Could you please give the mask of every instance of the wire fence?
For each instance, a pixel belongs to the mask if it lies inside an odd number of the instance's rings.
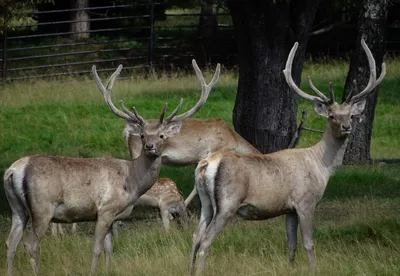
[[[2,40],[0,54],[0,70],[2,82],[29,79],[74,76],[86,76],[90,74],[91,65],[96,65],[98,72],[106,72],[114,70],[120,64],[124,65],[122,77],[131,77],[137,74],[147,74],[154,71],[169,74],[181,70],[190,70],[191,59],[195,58],[200,66],[210,65],[218,62],[230,67],[237,65],[237,52],[233,27],[229,13],[216,10],[208,13],[201,13],[199,8],[192,12],[165,10],[164,4],[149,0],[145,3],[136,1],[129,5],[98,6],[85,8],[33,10],[24,14],[34,19],[28,23],[18,23],[9,28],[5,15],[3,19],[4,26],[0,26]],[[312,36],[308,44],[308,53],[324,56],[344,56],[339,53],[346,53],[353,48],[356,26],[343,25],[326,33]],[[394,55],[400,55],[400,27],[388,29],[387,51]],[[80,17],[72,16],[77,13],[81,13]]]
[[[228,24],[217,24],[202,27],[205,31],[200,30],[199,23],[204,14],[198,13],[165,13],[164,17],[160,20],[156,14],[159,3],[151,1],[147,3],[137,3],[130,5],[120,5],[71,9],[32,11],[26,14],[38,21],[36,23],[15,25],[11,30],[3,27],[1,57],[1,77],[2,82],[38,78],[49,78],[53,77],[85,75],[89,74],[92,63],[97,66],[99,72],[114,70],[121,62],[124,66],[125,76],[136,70],[148,72],[153,68],[169,71],[179,68],[187,69],[191,59],[195,58],[200,65],[219,62],[230,63],[236,63],[236,53],[232,26],[228,13],[216,13],[211,16],[222,18]],[[71,18],[72,12],[85,12],[86,18],[76,20]],[[81,23],[88,25],[84,30],[72,29]]]

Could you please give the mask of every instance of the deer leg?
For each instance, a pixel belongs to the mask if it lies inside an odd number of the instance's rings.
[[[160,205],[160,214],[162,219],[163,225],[166,231],[168,232],[170,229],[170,217],[171,215],[169,211],[167,206]]]
[[[199,253],[199,259],[198,266],[196,272],[196,276],[202,275],[202,271],[204,270],[206,259],[206,255],[210,246],[220,232],[222,231],[228,220],[236,211],[229,210],[222,213],[217,213],[211,222],[206,231],[206,233],[201,242]]]
[[[21,240],[23,232],[26,226],[28,219],[28,217],[22,208],[18,208],[12,207],[12,223],[10,233],[6,242],[7,253],[7,257],[8,275],[11,276],[13,275],[13,263],[17,248]]]
[[[43,206],[39,212],[36,212],[41,216],[36,216],[32,221],[32,230],[29,235],[25,243],[25,247],[30,256],[31,265],[34,271],[34,275],[39,275],[39,266],[38,249],[40,241],[45,234],[49,226],[53,213],[53,208],[47,206]]]
[[[312,234],[312,228],[313,210],[309,210],[307,211],[298,211],[298,217],[302,236],[303,246],[307,254],[309,264],[310,268],[311,271],[315,271],[315,256],[313,239]]]
[[[185,200],[185,206],[188,206],[193,199],[196,195],[197,193],[197,189],[195,185],[193,189],[187,198]]]
[[[106,261],[106,274],[109,275],[110,262],[111,256],[113,252],[112,235],[112,226],[111,226],[105,237],[104,242],[104,250]]]
[[[114,221],[114,223],[113,223],[111,228],[112,234],[112,236],[117,237],[118,237],[118,230],[119,226],[121,223],[121,221]]]
[[[103,214],[102,216],[98,215],[98,220],[96,224],[94,242],[93,250],[92,255],[92,261],[91,266],[90,275],[94,275],[98,263],[99,257],[100,255],[103,250],[105,238],[111,227],[114,219],[114,217],[110,215],[105,215]]]
[[[286,224],[287,238],[289,253],[289,260],[292,265],[294,263],[295,255],[297,247],[297,238],[298,222],[298,218],[297,213],[293,212],[295,213],[290,213],[286,215]]]
[[[59,234],[62,235],[64,235],[65,234],[63,226],[61,223],[57,223],[56,226],[57,224]]]
[[[210,223],[212,219],[213,215],[213,210],[210,199],[209,199],[207,195],[202,193],[198,193],[201,199],[201,214],[198,227],[194,235],[193,236],[193,243],[190,260],[191,258],[190,267],[190,275],[194,275],[194,267],[196,259],[197,253],[200,247],[200,242],[206,231],[207,227]]]
[[[56,236],[58,231],[57,230],[57,224],[55,223],[51,223],[51,230],[52,236]]]
[[[76,234],[77,228],[77,223],[73,223],[72,225],[72,229],[71,230],[72,234]]]

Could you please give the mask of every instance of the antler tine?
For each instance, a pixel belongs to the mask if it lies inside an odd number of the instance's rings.
[[[170,118],[168,122],[174,122],[183,120],[191,116],[197,112],[204,104],[208,98],[209,94],[213,87],[217,82],[219,78],[220,72],[220,64],[218,63],[216,67],[216,70],[214,74],[212,79],[209,84],[206,84],[202,73],[197,64],[195,60],[193,58],[192,63],[193,67],[200,82],[202,89],[201,95],[199,100],[191,109],[180,115],[173,117],[171,117],[172,113],[168,118]]]
[[[147,123],[145,119],[141,116],[140,116],[135,107],[131,108],[133,109],[134,114],[139,121],[140,124],[142,125],[146,125]]]
[[[109,80],[107,84],[107,88],[103,85],[98,75],[95,64],[92,67],[92,73],[98,88],[103,95],[105,101],[111,111],[118,116],[122,118],[127,120],[131,120],[131,119],[128,115],[124,113],[114,106],[114,105],[111,100],[110,91],[113,85],[115,80],[120,73],[122,69],[122,65],[119,65],[117,69],[112,75]]]
[[[354,95],[354,92],[357,92],[356,94],[358,94],[358,90],[357,82],[354,78],[353,82],[353,86],[350,91],[346,97],[345,102],[349,104],[353,95]]]
[[[165,122],[167,123],[171,122],[171,121],[173,118],[178,112],[182,106],[184,102],[184,100],[185,99],[181,98],[180,102],[177,106],[166,119]]]
[[[200,82],[203,87],[203,85],[206,86],[211,87],[210,90],[215,85],[218,80],[220,73],[220,64],[218,63],[214,74],[212,79],[208,85],[206,83],[204,79],[204,77],[200,69],[197,64],[196,60],[194,58],[192,61],[192,65]]]
[[[369,63],[370,75],[369,81],[367,85],[364,89],[364,90],[350,99],[351,103],[353,103],[357,102],[361,100],[365,97],[382,81],[386,73],[386,67],[385,63],[382,63],[382,66],[381,73],[378,79],[376,79],[376,66],[375,61],[371,52],[364,39],[361,39],[361,44],[367,56],[368,62]]]
[[[286,81],[290,88],[291,88],[300,96],[305,99],[312,101],[317,100],[321,102],[326,102],[321,98],[316,96],[312,96],[302,91],[295,83],[292,77],[292,72],[291,74],[293,60],[298,47],[298,42],[295,42],[295,43],[290,52],[287,60],[285,68],[283,71]]]
[[[142,124],[142,122],[137,118],[135,113],[131,112],[125,105],[122,99],[120,102],[120,104],[123,110],[130,118],[130,120],[132,120],[137,123],[140,124]]]
[[[308,81],[311,88],[319,97],[323,99],[324,102],[328,102],[330,101],[328,97],[326,96],[320,91],[315,87],[309,75],[308,77]]]
[[[123,66],[121,63],[117,68],[115,72],[111,75],[107,83],[107,87],[106,85],[107,90],[111,91],[112,88],[116,79],[120,73],[123,67]]]
[[[161,115],[160,116],[159,123],[161,124],[163,123],[165,114],[168,107],[168,105],[169,104],[165,103],[163,108],[162,111]]]
[[[329,93],[330,97],[329,99],[329,103],[332,104],[336,102],[335,99],[334,91],[333,87],[333,83],[331,82],[329,82]]]

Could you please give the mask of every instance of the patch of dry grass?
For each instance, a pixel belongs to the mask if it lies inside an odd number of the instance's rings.
[[[398,275],[400,271],[400,236],[399,199],[390,200],[378,198],[360,198],[349,201],[325,200],[317,208],[314,231],[318,267],[317,275]],[[286,238],[283,216],[272,220],[261,222],[251,222],[234,219],[212,245],[207,261],[205,275],[309,275],[307,260],[299,237],[299,244],[295,267],[291,267],[288,262],[288,252],[286,248]],[[183,230],[175,228],[169,234],[165,233],[159,221],[148,223],[136,222],[124,226],[114,244],[114,253],[111,267],[112,275],[188,275],[189,255],[191,244],[191,236],[196,226],[193,220],[188,227]],[[92,242],[92,226],[86,227],[79,226],[79,234],[75,236],[54,237],[47,235],[42,241],[40,254],[42,275],[87,275],[90,267]],[[16,258],[16,275],[33,275],[27,256],[21,245]],[[0,239],[5,240],[10,220],[3,218]],[[104,258],[102,257],[97,275],[104,275]],[[0,262],[0,273],[5,274],[4,262]],[[0,259],[5,260],[5,250],[0,250]]]

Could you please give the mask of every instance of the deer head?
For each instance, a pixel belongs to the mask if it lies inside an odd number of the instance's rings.
[[[283,71],[287,83],[298,95],[305,99],[312,101],[314,104],[314,110],[320,115],[328,118],[328,130],[330,130],[333,136],[338,138],[342,137],[346,137],[351,133],[353,120],[357,116],[361,114],[365,107],[366,99],[370,92],[374,90],[376,86],[378,86],[383,79],[386,73],[386,68],[385,63],[382,63],[381,73],[378,79],[376,79],[376,68],[375,61],[370,50],[362,38],[361,44],[367,56],[369,64],[370,74],[369,82],[363,91],[353,96],[354,90],[351,91],[344,101],[340,104],[336,103],[332,83],[330,83],[329,93],[329,97],[326,96],[313,85],[310,77],[308,77],[309,84],[311,88],[316,94],[317,96],[310,95],[302,91],[295,83],[291,75],[292,63],[298,46],[298,42],[295,43],[291,50],[284,70]],[[354,79],[354,89],[357,89],[356,81]]]
[[[122,70],[122,65],[119,65],[116,71],[112,74],[105,88],[97,73],[95,65],[92,68],[92,72],[97,85],[103,96],[110,110],[118,116],[126,120],[129,132],[130,135],[140,136],[144,151],[147,155],[154,156],[159,156],[163,150],[163,146],[166,140],[180,132],[182,121],[192,116],[203,106],[207,99],[212,88],[218,80],[220,72],[220,64],[217,65],[214,75],[210,83],[206,84],[202,73],[194,59],[193,58],[192,64],[202,87],[202,91],[199,101],[189,110],[182,114],[177,115],[184,102],[182,98],[179,103],[169,116],[165,118],[166,113],[168,106],[167,104],[164,105],[159,120],[145,120],[137,111],[135,107],[130,110],[124,105],[123,101],[120,102],[122,110],[115,107],[111,100],[110,92],[113,86],[115,80]]]

